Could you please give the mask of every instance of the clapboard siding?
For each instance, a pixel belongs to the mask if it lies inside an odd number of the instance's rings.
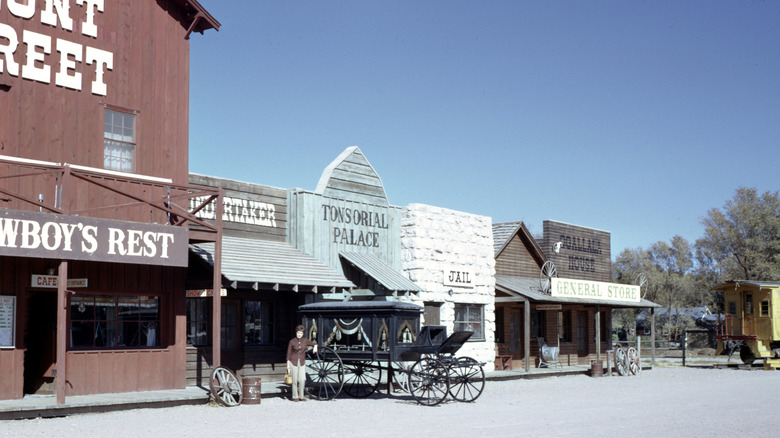
[[[81,34],[83,7],[70,2],[74,28],[73,32],[42,24],[39,16],[43,2],[38,2],[35,16],[29,21],[13,16],[7,7],[0,8],[0,22],[15,28],[20,42],[13,59],[21,65],[25,64],[26,45],[21,40],[23,29],[49,36],[52,42],[51,54],[46,55],[45,63],[51,66],[51,79],[49,84],[10,75],[7,68],[0,75],[0,82],[10,87],[0,93],[0,125],[1,155],[103,168],[104,154],[103,141],[105,105],[137,111],[136,173],[172,179],[176,184],[186,184],[188,174],[189,43],[179,6],[172,0],[147,1],[117,0],[105,3],[104,11],[95,15],[98,32],[97,39]],[[92,93],[95,66],[77,61],[75,70],[82,75],[82,90],[75,90],[55,85],[55,74],[59,71],[56,38],[111,52],[113,56],[113,68],[103,74],[108,93],[104,96]],[[80,210],[113,202],[126,203],[128,199],[90,185],[79,183],[65,189],[65,207]],[[36,199],[42,193],[47,201],[53,199],[53,181],[49,178],[27,178],[1,185]],[[90,216],[146,221],[150,219],[149,209],[114,209],[91,211]],[[150,192],[136,186],[137,191],[144,199],[161,197],[164,192]],[[29,205],[15,201],[2,204],[6,208],[31,209]],[[165,216],[155,215],[151,220],[164,222]]]
[[[606,231],[547,220],[543,223],[544,233],[542,247],[548,257],[555,265],[559,277],[608,282],[612,281],[611,270],[611,234]],[[561,247],[557,255],[552,249],[557,242],[561,242]]]
[[[189,179],[190,185],[203,186],[212,188],[221,187],[224,192],[224,197],[264,203],[274,206],[274,226],[250,224],[233,221],[223,214],[223,229],[225,234],[237,237],[259,238],[276,241],[287,241],[288,216],[287,190],[274,187],[196,174],[190,174]],[[227,198],[225,204],[229,202]]]
[[[528,248],[518,235],[514,235],[500,254],[496,259],[496,275],[507,275],[525,277],[538,277],[540,272],[540,265],[536,259],[531,254]]]

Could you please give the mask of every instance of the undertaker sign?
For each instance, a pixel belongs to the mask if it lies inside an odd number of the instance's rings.
[[[188,229],[179,227],[148,224],[132,222],[12,210],[0,209],[0,255],[24,257],[95,261],[123,263],[187,267]]]

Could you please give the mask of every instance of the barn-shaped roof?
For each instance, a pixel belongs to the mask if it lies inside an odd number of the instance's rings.
[[[374,205],[387,206],[389,203],[380,177],[357,146],[352,146],[343,151],[323,172],[316,189],[315,193],[328,197],[363,202],[368,202]]]

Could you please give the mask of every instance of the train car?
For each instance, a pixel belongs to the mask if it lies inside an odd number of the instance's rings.
[[[780,282],[741,280],[729,281],[712,289],[724,292],[725,317],[719,324],[717,336],[717,354],[732,354],[738,352],[743,362],[751,364],[758,360],[762,360],[765,369],[780,369]]]

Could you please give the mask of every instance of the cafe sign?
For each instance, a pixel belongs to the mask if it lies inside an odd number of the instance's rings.
[[[186,267],[188,263],[188,229],[180,227],[139,223],[133,222],[4,209],[0,209],[0,255],[22,257],[59,259],[154,265]]]
[[[641,300],[640,286],[636,285],[610,283],[594,281],[559,278],[553,277],[551,285],[551,293],[552,297],[597,300],[637,303]]]

